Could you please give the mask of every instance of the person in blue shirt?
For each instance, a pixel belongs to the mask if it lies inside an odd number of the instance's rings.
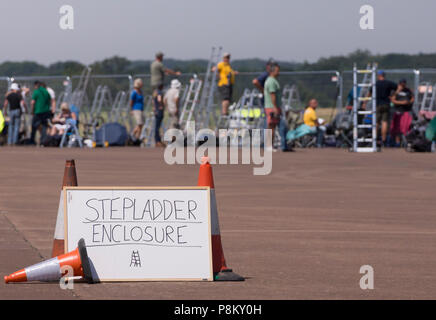
[[[144,117],[143,113],[144,109],[144,97],[142,91],[143,84],[142,80],[138,78],[134,82],[134,89],[131,94],[130,100],[131,112],[136,123],[136,125],[131,135],[137,140],[139,139],[141,134],[144,123]]]

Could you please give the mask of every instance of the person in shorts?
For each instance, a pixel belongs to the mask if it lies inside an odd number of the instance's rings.
[[[265,82],[264,89],[265,109],[265,113],[267,120],[267,127],[272,130],[272,134],[273,140],[275,135],[275,130],[280,121],[281,111],[280,107],[281,105],[281,90],[280,85],[278,79],[280,72],[280,68],[278,64],[274,64],[270,69],[269,76]]]
[[[235,77],[238,73],[237,71],[233,70],[230,64],[230,60],[231,56],[230,53],[224,53],[222,61],[216,66],[212,68],[213,73],[216,69],[219,76],[218,86],[218,90],[221,97],[222,103],[222,112],[221,110],[222,115],[228,115],[228,110],[230,105],[232,101],[233,93],[233,86],[235,82]]]
[[[144,108],[144,97],[142,92],[143,82],[141,79],[137,78],[134,82],[134,89],[131,94],[130,101],[131,113],[135,121],[136,125],[132,133],[133,138],[137,140],[139,139],[141,134],[144,123],[144,114],[143,116]]]
[[[376,108],[377,130],[378,132],[381,128],[381,141],[383,146],[387,146],[387,137],[389,128],[390,112],[391,99],[393,95],[397,89],[397,85],[396,83],[386,79],[385,72],[380,70],[377,74],[376,89]],[[372,88],[370,89],[367,96],[370,97],[372,96]],[[366,110],[366,103],[364,103],[362,107]]]
[[[179,129],[179,110],[180,92],[181,84],[179,80],[175,79],[171,81],[171,86],[169,90],[165,93],[164,98],[164,104],[169,116],[169,129]]]
[[[409,132],[410,128],[413,118],[411,114],[412,109],[414,101],[414,95],[411,89],[408,88],[406,79],[402,79],[399,83],[396,91],[392,98],[392,103],[394,104],[395,110],[392,118],[390,134],[391,134],[391,137],[395,139],[395,146],[400,148],[401,142],[401,136],[405,136]]]

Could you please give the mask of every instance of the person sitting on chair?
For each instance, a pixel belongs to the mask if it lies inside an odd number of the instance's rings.
[[[61,112],[53,117],[52,121],[53,125],[51,129],[50,134],[52,136],[59,135],[63,135],[65,131],[66,129],[67,131],[67,123],[69,119],[77,120],[74,118],[76,117],[75,113],[72,113],[69,108],[68,103],[65,102],[61,104]]]
[[[287,143],[290,144],[294,141],[306,135],[310,134],[314,135],[317,134],[317,147],[321,147],[324,133],[320,126],[323,122],[322,119],[318,119],[316,112],[316,108],[318,107],[318,101],[315,99],[311,99],[308,106],[305,111],[303,117],[304,123],[298,127],[294,130],[288,132],[286,136]]]

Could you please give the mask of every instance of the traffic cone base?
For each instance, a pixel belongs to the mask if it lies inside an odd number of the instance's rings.
[[[14,282],[39,281],[47,282],[59,280],[63,275],[62,272],[62,267],[69,266],[73,269],[73,276],[81,276],[89,283],[93,283],[92,275],[86,248],[84,240],[81,238],[76,249],[68,253],[36,264],[20,270],[4,278],[5,283]]]
[[[241,276],[233,272],[232,269],[225,269],[218,273],[214,274],[214,281],[245,281],[245,279]]]
[[[89,283],[94,283],[90,264],[84,239],[82,238],[81,238],[78,243],[78,249],[80,257],[83,275],[82,274],[83,279]]]

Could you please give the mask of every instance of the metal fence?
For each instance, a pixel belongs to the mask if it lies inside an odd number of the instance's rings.
[[[337,108],[342,108],[343,93],[341,75],[337,70],[327,70],[325,71],[310,71],[288,72],[281,72],[279,79],[280,83],[283,89],[286,85],[296,85],[301,99],[300,108],[304,108],[310,99],[315,98],[319,101],[320,107]],[[260,75],[260,72],[241,72],[236,76],[233,94],[233,102],[238,101],[246,88],[254,88],[252,81]],[[134,79],[141,78],[144,83],[144,95],[151,95],[150,78],[150,74],[138,74],[133,76]],[[183,85],[188,85],[191,78],[194,77],[194,74],[183,74],[177,77]],[[216,107],[216,113],[220,111],[219,102],[219,97],[217,93],[214,98],[214,103]],[[195,76],[204,81],[205,73],[195,74]],[[166,77],[165,85],[168,86],[170,82],[174,77]]]
[[[436,69],[385,69],[383,70],[386,74],[386,78],[390,80],[398,83],[402,79],[406,79],[407,82],[410,89],[412,89],[416,97],[419,93],[421,84],[427,83],[433,86],[436,84]],[[342,72],[342,77],[344,93],[344,105],[350,104],[350,97],[352,98],[352,89],[353,85],[352,76],[352,71],[347,70]],[[420,102],[419,99],[415,99],[415,104],[414,109],[417,111],[419,107],[417,104]]]

